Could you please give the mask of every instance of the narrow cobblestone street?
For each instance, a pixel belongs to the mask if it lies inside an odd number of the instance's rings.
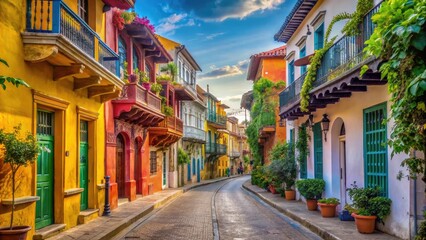
[[[238,178],[205,186],[189,191],[173,202],[156,213],[149,217],[138,226],[129,232],[123,239],[298,239],[320,239],[316,235],[263,204],[245,192],[240,186],[249,179],[249,175],[245,177]],[[216,215],[219,235],[215,238],[213,229],[214,215]],[[212,203],[213,199],[216,212],[212,215]]]

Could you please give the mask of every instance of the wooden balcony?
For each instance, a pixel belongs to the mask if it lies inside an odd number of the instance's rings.
[[[181,120],[175,117],[166,117],[163,121],[159,122],[156,126],[151,127],[148,129],[150,134],[150,145],[157,147],[167,147],[176,142],[183,136],[183,124]]]
[[[141,86],[135,83],[129,83],[124,86],[122,93],[118,98],[112,101],[113,107],[113,114],[115,118],[123,119],[123,120],[137,124],[148,127],[151,126],[156,126],[159,122],[164,120],[164,116],[161,112],[161,99],[151,92],[147,90]]]
[[[21,34],[24,45],[24,59],[29,62],[35,63],[42,62],[47,62],[53,66],[53,81],[60,81],[66,79],[73,79],[74,83],[74,91],[87,89],[87,97],[92,98],[99,97],[100,101],[104,102],[116,98],[124,84],[117,75],[118,55],[110,48],[106,45],[95,31],[69,7],[61,0],[27,0],[26,30]]]
[[[119,8],[125,10],[130,9],[128,8],[133,8],[135,4],[136,0],[102,0],[105,4],[111,7],[114,7]]]

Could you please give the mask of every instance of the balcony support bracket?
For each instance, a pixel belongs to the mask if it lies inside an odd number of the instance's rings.
[[[74,81],[74,90],[78,90],[90,87],[95,86],[100,84],[102,79],[100,76],[90,76],[92,77],[84,78],[75,78]]]
[[[77,63],[69,66],[56,66],[54,67],[53,76],[53,80],[56,81],[57,81],[78,75],[83,73],[85,66],[82,64]]]
[[[58,52],[58,47],[53,45],[49,45],[31,44],[25,44],[24,47],[24,60],[32,63],[36,63],[45,61],[51,57],[55,56]]]
[[[121,94],[121,91],[117,90],[113,93],[105,94],[100,96],[101,100],[102,104],[103,103],[110,100],[115,99]]]
[[[114,85],[106,85],[104,86],[97,86],[89,87],[88,90],[88,97],[91,98],[102,95],[111,94],[116,92],[116,86]]]

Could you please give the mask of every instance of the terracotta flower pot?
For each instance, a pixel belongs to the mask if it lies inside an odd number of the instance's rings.
[[[274,186],[272,184],[271,186],[270,184],[269,189],[272,194],[276,194],[277,192]]]
[[[148,82],[143,82],[142,85],[147,91],[149,91],[151,87],[151,84]]]
[[[320,210],[322,217],[327,218],[335,217],[336,215],[336,208],[337,204],[332,204],[318,203],[318,205],[320,208]]]
[[[295,200],[296,196],[296,191],[292,190],[286,190],[285,193],[285,199],[288,200]]]
[[[316,211],[318,206],[317,204],[317,200],[313,199],[307,199],[306,201],[307,207],[309,211]]]
[[[352,213],[352,215],[355,219],[355,221],[357,228],[358,232],[363,233],[373,233],[375,229],[376,216],[363,216]]]
[[[0,228],[0,240],[26,240],[27,238],[27,234],[31,229],[31,227],[29,226],[14,226],[11,231],[8,227],[6,227]]]

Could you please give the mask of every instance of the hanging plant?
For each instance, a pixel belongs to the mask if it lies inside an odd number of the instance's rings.
[[[298,133],[298,137],[296,143],[296,148],[298,152],[298,158],[299,165],[303,164],[309,153],[308,150],[308,137],[307,130],[305,125],[302,125],[299,129]]]
[[[116,8],[113,12],[112,22],[115,27],[120,31],[124,29],[124,25],[125,23],[123,17],[121,15],[122,11],[117,9]]]
[[[310,60],[311,62],[306,74],[306,75],[300,94],[301,100],[300,105],[301,110],[307,112],[308,110],[310,96],[308,95],[313,88],[313,83],[316,79],[317,71],[321,65],[322,59],[325,54],[335,42],[337,35],[329,40],[328,39],[330,35],[333,28],[334,24],[342,20],[350,19],[343,28],[342,32],[348,36],[359,35],[359,26],[362,22],[363,18],[374,5],[374,0],[359,0],[357,4],[356,10],[353,14],[346,13],[342,13],[334,16],[328,27],[326,31],[325,38],[325,43],[323,48],[315,51],[314,56],[312,56]]]

